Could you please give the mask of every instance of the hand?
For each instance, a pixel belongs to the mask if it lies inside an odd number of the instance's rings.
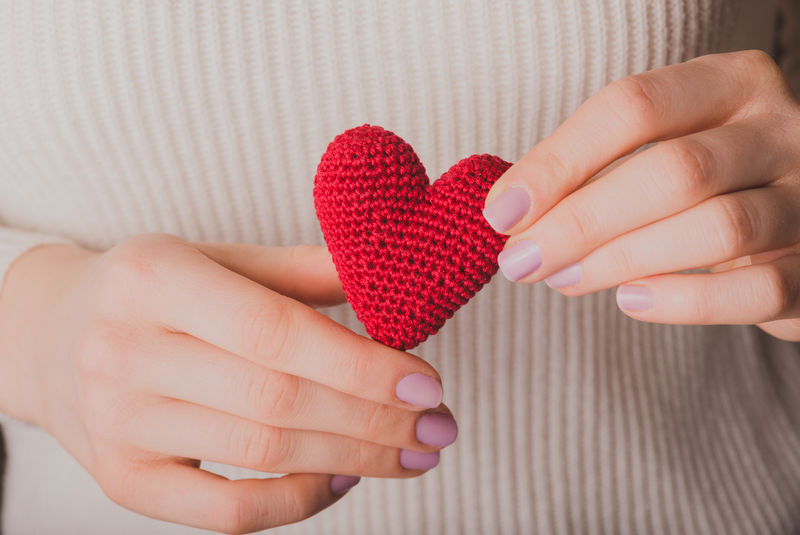
[[[617,304],[633,318],[653,322],[689,324],[751,323],[780,338],[800,341],[800,108],[777,65],[762,51],[746,51],[706,56],[616,81],[588,100],[552,134],[538,144],[499,179],[487,197],[484,215],[496,230],[512,235],[498,259],[503,273],[511,280],[529,283],[543,280],[567,296],[578,296],[618,285]],[[710,265],[710,273],[674,273]],[[635,154],[635,150],[651,142],[659,142]]]
[[[359,476],[406,477],[419,475],[439,462],[439,449],[455,440],[456,425],[442,401],[441,381],[434,369],[423,360],[357,335],[301,303],[328,304],[344,300],[328,251],[318,247],[275,248],[224,244],[191,244],[165,234],[135,237],[102,254],[70,246],[40,246],[21,256],[9,271],[0,301],[0,410],[44,427],[90,472],[110,498],[128,508],[151,517],[224,532],[247,532],[301,520],[332,504]],[[281,478],[231,481],[199,468],[201,459],[270,472],[291,474]]]

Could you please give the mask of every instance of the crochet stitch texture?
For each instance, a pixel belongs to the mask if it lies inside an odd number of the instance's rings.
[[[371,337],[387,345],[402,350],[414,347],[439,330],[446,321],[487,283],[498,269],[496,258],[508,237],[495,232],[484,219],[481,212],[489,188],[511,164],[493,155],[473,155],[457,163],[431,185],[424,167],[410,145],[398,136],[378,126],[363,125],[343,132],[330,143],[317,169],[314,187],[314,202],[318,219],[348,300]]]

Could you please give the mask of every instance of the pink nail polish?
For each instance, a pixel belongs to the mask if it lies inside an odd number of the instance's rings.
[[[553,274],[545,279],[545,283],[552,288],[560,288],[570,286],[579,283],[582,279],[582,268],[580,263],[574,263]]]
[[[513,226],[522,219],[529,209],[531,204],[530,196],[524,188],[520,187],[512,187],[507,190],[485,205],[483,212],[483,216],[496,232],[504,232]]]
[[[342,494],[357,484],[358,484],[361,478],[357,476],[333,475],[331,479],[330,486],[331,490],[334,495],[338,495]]]
[[[629,311],[643,311],[648,309],[654,304],[654,297],[652,292],[648,287],[639,285],[621,285],[617,291],[617,304],[622,310]]]
[[[542,258],[539,246],[535,243],[529,240],[522,240],[502,250],[498,256],[498,262],[500,269],[505,277],[509,280],[513,282],[517,281],[537,270],[542,265]]]
[[[448,414],[440,413],[428,413],[420,416],[417,421],[415,429],[417,440],[425,444],[440,447],[444,447],[450,445],[455,441],[458,430],[457,425],[453,417]]]
[[[402,449],[400,453],[399,461],[402,467],[411,470],[428,470],[438,465],[440,458],[440,452],[421,452]]]
[[[421,373],[413,373],[401,379],[396,385],[396,394],[399,399],[416,406],[424,408],[436,408],[442,403],[443,392],[441,384],[434,378]]]

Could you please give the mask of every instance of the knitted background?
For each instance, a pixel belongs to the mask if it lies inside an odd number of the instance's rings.
[[[327,149],[317,169],[314,190],[315,207],[325,240],[331,253],[348,300],[371,337],[397,349],[410,349],[432,335],[495,274],[498,268],[496,259],[507,238],[495,232],[485,221],[481,213],[489,188],[511,164],[492,155],[474,155],[457,163],[431,185],[424,167],[410,145],[393,133],[376,126],[363,125],[337,136]]]

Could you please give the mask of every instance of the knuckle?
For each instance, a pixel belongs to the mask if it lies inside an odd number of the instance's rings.
[[[661,164],[663,173],[657,182],[659,189],[658,193],[670,199],[675,199],[688,202],[702,198],[709,193],[712,185],[711,180],[714,176],[715,162],[714,154],[708,146],[698,140],[690,138],[684,138],[678,140],[661,144]]]
[[[268,420],[275,424],[288,423],[295,419],[301,408],[301,390],[299,380],[293,376],[276,373],[267,373],[257,380],[251,380],[247,388],[247,399],[250,406],[257,408],[259,412],[266,413]]]
[[[362,432],[365,439],[373,441],[386,436],[388,429],[398,429],[391,424],[391,407],[382,404],[370,403],[368,408],[366,408],[362,421]]]
[[[348,359],[339,359],[337,364],[332,372],[332,376],[338,389],[360,398],[367,398],[372,386],[366,378],[375,377],[375,374],[368,356],[364,355],[360,355],[356,357]]]
[[[293,353],[296,342],[298,338],[296,320],[293,313],[281,297],[268,304],[259,304],[253,307],[245,307],[243,315],[241,339],[244,350],[262,362],[278,362],[282,358]]]
[[[144,234],[125,240],[105,253],[103,267],[104,281],[116,288],[130,288],[154,280],[162,270],[166,261],[170,256],[176,245],[183,242],[179,238],[164,234]]]
[[[123,327],[110,320],[95,320],[82,334],[78,342],[77,355],[77,365],[78,371],[82,377],[87,378],[100,377],[117,379],[126,377],[132,358],[133,334]]]
[[[286,449],[284,445],[286,441],[282,439],[282,430],[242,420],[238,422],[230,436],[232,442],[231,451],[237,451],[244,465],[255,469],[268,471],[281,465],[288,457]]]
[[[624,246],[615,246],[611,255],[614,268],[614,271],[619,279],[630,280],[637,277],[639,272],[635,260],[636,256],[633,252],[630,247]]]
[[[742,65],[742,68],[765,75],[772,76],[781,72],[780,68],[772,57],[764,51],[759,49],[751,49],[737,52],[732,54],[731,57]]]
[[[359,440],[352,440],[352,448],[342,448],[346,451],[349,449],[348,456],[343,459],[344,463],[352,465],[357,474],[366,474],[375,473],[376,460],[375,457],[375,449],[370,442]]]
[[[249,532],[254,520],[254,512],[252,509],[252,500],[247,496],[239,492],[231,492],[224,495],[218,503],[219,510],[217,516],[219,523],[216,530],[228,534],[243,534]]]
[[[658,103],[656,84],[646,74],[639,74],[625,77],[620,79],[608,86],[606,96],[607,103],[610,109],[626,127],[639,127],[650,124],[660,119],[661,113],[661,108]]]
[[[570,203],[563,207],[565,224],[560,227],[568,230],[569,242],[582,244],[583,248],[590,247],[596,242],[603,233],[602,226],[595,210],[585,204],[577,205],[574,203]]]
[[[566,159],[554,150],[545,148],[540,146],[536,148],[536,155],[535,159],[536,163],[537,173],[547,177],[551,180],[558,184],[562,184],[571,182],[572,178],[580,175],[580,170],[568,164]]]
[[[795,100],[794,94],[790,87],[782,70],[772,56],[762,50],[755,49],[735,52],[726,55],[732,63],[731,72],[750,73],[754,80],[750,96],[751,102],[749,109],[754,108],[758,111],[770,111],[781,105],[787,98],[791,101]],[[759,96],[768,98],[753,98]],[[773,98],[777,96],[785,98]]]
[[[285,490],[281,497],[280,507],[284,510],[287,517],[299,520],[307,518],[315,514],[320,508],[320,501],[309,495],[305,489],[297,488],[290,488]]]
[[[103,456],[99,456],[93,472],[93,476],[104,493],[111,500],[119,505],[127,507],[134,505],[137,499],[137,466],[130,464],[123,464],[116,460],[115,461],[103,460]]]
[[[714,323],[714,316],[716,315],[715,304],[715,298],[713,294],[706,289],[702,287],[691,296],[690,305],[690,317],[694,318],[691,322],[703,325]]]
[[[715,198],[715,202],[711,211],[710,224],[707,228],[711,229],[709,235],[712,242],[711,247],[723,258],[728,259],[737,257],[746,254],[756,239],[758,226],[756,215],[741,200],[733,196],[721,196]]]
[[[754,282],[753,290],[757,297],[757,301],[762,304],[766,317],[771,320],[780,319],[788,312],[792,310],[797,302],[799,292],[797,286],[785,272],[777,266],[772,264],[763,264],[758,271],[758,275]]]
[[[265,518],[263,507],[258,507],[251,496],[241,491],[234,491],[224,494],[218,502],[218,508],[216,516],[218,524],[213,528],[217,531],[230,534],[243,534],[258,530],[268,529],[276,525]],[[270,510],[281,510],[281,516],[296,521],[310,517],[320,509],[319,504],[308,496],[306,489],[289,487],[277,496]]]

